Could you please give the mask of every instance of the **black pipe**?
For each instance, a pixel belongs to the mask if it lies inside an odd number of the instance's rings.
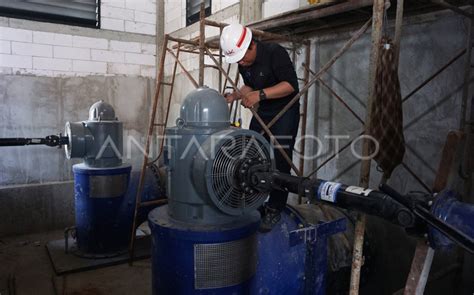
[[[43,144],[42,141],[44,139],[38,138],[1,138],[0,141],[0,146],[22,146],[26,145]]]
[[[36,145],[59,146],[64,145],[68,145],[69,141],[68,137],[64,137],[60,135],[59,136],[55,135],[51,135],[44,138],[0,138],[0,146],[15,146]]]
[[[272,189],[276,189],[295,193],[306,197],[310,200],[318,201],[330,205],[346,209],[355,210],[371,215],[383,218],[395,224],[405,227],[410,227],[414,225],[415,218],[413,213],[406,207],[388,195],[382,192],[353,186],[349,186],[339,183],[330,182],[318,179],[309,179],[285,174],[278,172],[255,172],[252,178],[252,185],[259,189],[268,191]]]

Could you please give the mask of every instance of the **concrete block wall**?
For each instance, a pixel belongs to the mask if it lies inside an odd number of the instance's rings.
[[[303,6],[309,4],[305,1],[297,0],[264,0],[262,7],[262,10],[263,18],[265,18],[277,15],[286,12],[297,9]]]
[[[30,30],[0,26],[0,64],[1,72],[5,74],[29,74],[41,76],[85,76],[94,74],[109,75],[123,75],[132,76],[155,77],[156,69],[156,45],[148,43],[115,40],[107,38],[81,36],[68,34]]]
[[[133,33],[145,34],[154,36],[156,33],[156,0],[101,0],[101,28],[110,30]]]

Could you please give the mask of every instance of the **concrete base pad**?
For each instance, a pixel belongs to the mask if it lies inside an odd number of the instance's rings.
[[[54,270],[57,275],[62,275],[72,273],[80,272],[126,263],[129,261],[129,256],[128,251],[113,257],[101,258],[83,258],[74,254],[74,242],[71,238],[69,241],[69,245],[71,245],[67,254],[65,252],[65,242],[64,239],[50,241],[45,245]],[[136,240],[135,245],[135,252],[134,259],[136,260],[149,258],[151,255],[151,240],[149,236],[143,237]]]

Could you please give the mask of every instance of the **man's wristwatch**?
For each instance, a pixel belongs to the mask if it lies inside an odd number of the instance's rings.
[[[267,97],[264,91],[262,90],[264,89],[260,89],[259,93],[259,97],[260,101],[266,100],[267,98]]]

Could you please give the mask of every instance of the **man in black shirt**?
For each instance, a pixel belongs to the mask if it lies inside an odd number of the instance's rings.
[[[248,108],[252,108],[258,104],[258,114],[267,125],[299,91],[297,76],[295,70],[287,52],[283,47],[275,43],[264,43],[253,40],[251,30],[241,25],[235,24],[224,27],[220,41],[227,63],[238,63],[238,68],[245,85],[240,88],[240,93],[236,92],[225,95],[228,103],[238,99],[242,99],[242,104]],[[287,154],[291,159],[299,124],[299,103],[295,103],[270,129],[273,134]],[[280,213],[285,207],[289,193],[275,190],[271,192],[268,203],[264,207],[260,231],[267,232],[271,230],[274,225],[278,223],[281,217]],[[275,149],[276,168],[282,173],[291,173],[291,167],[279,151]],[[250,129],[259,132],[263,129],[254,117],[250,124]]]

